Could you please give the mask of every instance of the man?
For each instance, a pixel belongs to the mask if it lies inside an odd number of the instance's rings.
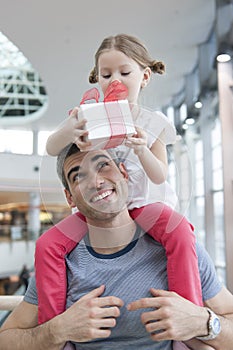
[[[197,247],[204,302],[209,309],[195,305],[173,292],[167,291],[166,268],[166,259],[163,247],[141,231],[129,215],[126,205],[127,193],[127,173],[122,163],[116,164],[108,152],[104,151],[80,152],[74,145],[63,163],[63,174],[68,186],[65,192],[69,204],[78,208],[86,217],[88,228],[88,233],[67,258],[68,289],[67,294],[67,311],[39,326],[37,321],[38,311],[35,281],[32,279],[24,300],[13,312],[2,327],[0,335],[0,347],[5,350],[62,349],[68,340],[76,344],[77,349],[172,349],[172,339],[185,341],[192,338],[204,336],[213,340],[201,340],[193,339],[190,343],[193,349],[212,349],[231,350],[233,341],[233,296],[225,288],[220,286],[207,254],[201,247]]]

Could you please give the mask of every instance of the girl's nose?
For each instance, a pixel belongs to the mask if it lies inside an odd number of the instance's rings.
[[[111,83],[115,81],[117,81],[121,83],[121,81],[118,75],[114,74],[116,75],[112,75]]]

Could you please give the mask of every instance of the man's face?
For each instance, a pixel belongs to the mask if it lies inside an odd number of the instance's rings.
[[[127,182],[128,176],[123,165],[121,163],[118,167],[106,151],[98,150],[100,151],[80,152],[67,158],[64,164],[64,173],[69,186],[69,191],[65,190],[66,197],[69,204],[73,207],[77,206],[79,210],[87,219],[90,224],[94,218],[95,225],[98,220],[105,221],[118,215],[121,211],[126,209],[126,200],[128,196],[128,186]]]

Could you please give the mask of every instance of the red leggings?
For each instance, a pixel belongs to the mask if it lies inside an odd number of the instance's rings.
[[[157,241],[161,243],[165,249],[167,258],[168,287],[170,291],[174,291],[189,300],[198,305],[203,305],[200,277],[198,267],[195,243],[195,236],[193,232],[193,226],[181,215],[162,203],[154,203],[143,207],[134,209],[129,212],[131,216],[142,228],[146,232]],[[74,249],[74,248],[87,232],[87,227],[85,219],[83,215],[78,212],[66,218],[40,236],[36,243],[35,258],[36,282],[38,297],[38,320],[39,324],[43,323],[64,311],[66,307],[67,280],[66,271],[65,256]]]

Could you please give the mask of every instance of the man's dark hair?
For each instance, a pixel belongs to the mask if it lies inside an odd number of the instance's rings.
[[[59,154],[57,157],[57,173],[65,189],[69,190],[69,186],[66,179],[64,172],[64,164],[66,159],[70,156],[77,153],[81,152],[79,148],[78,148],[76,144],[72,143],[72,144],[67,145]]]

